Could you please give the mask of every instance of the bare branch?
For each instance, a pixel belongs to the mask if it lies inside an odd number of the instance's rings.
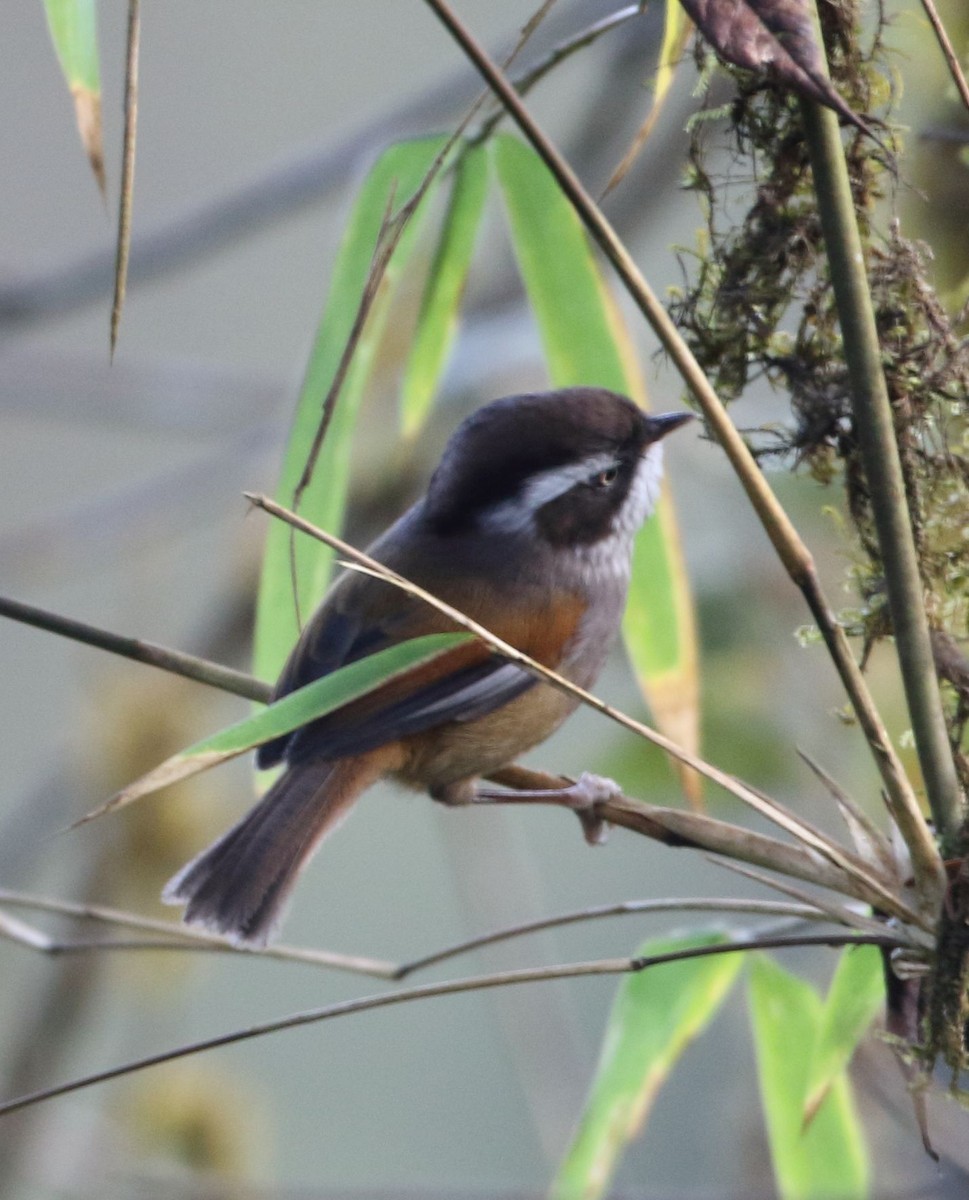
[[[272,690],[271,686],[251,676],[198,657],[164,647],[154,643],[124,636],[5,597],[0,596],[0,615],[68,638],[193,680],[232,694],[261,703],[268,703]]]
[[[239,954],[324,967],[391,980],[396,977],[398,967],[395,963],[360,956],[344,955],[322,950],[276,944],[265,947],[234,944],[219,935],[171,921],[151,918],[99,905],[72,903],[0,888],[0,906],[41,911],[154,934],[155,938],[127,944],[126,948],[153,949],[193,949]],[[118,942],[82,943],[57,940],[27,924],[13,919],[7,914],[0,914],[0,934],[23,945],[51,954],[68,953],[78,949],[121,947]]]
[[[417,971],[467,953],[508,940],[570,925],[617,916],[685,912],[699,912],[720,915],[729,913],[753,916],[771,916],[800,921],[829,921],[829,916],[813,903],[788,903],[777,901],[748,900],[722,897],[623,901],[615,904],[595,906],[511,926],[472,938],[401,965],[394,976],[400,980]]]
[[[894,948],[900,944],[898,937],[890,933],[877,935],[849,933],[830,933],[754,938],[689,948],[652,956],[636,958],[614,958],[502,972],[417,986],[392,992],[350,1000],[283,1017],[132,1061],[0,1103],[0,1117],[91,1086],[206,1051],[282,1031],[357,1013],[414,1001],[529,983],[637,972],[668,963],[728,953],[824,945],[834,947],[849,945],[871,944]]]

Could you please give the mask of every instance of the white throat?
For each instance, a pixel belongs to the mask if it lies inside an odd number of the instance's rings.
[[[572,549],[573,560],[585,582],[608,577],[626,581],[630,573],[633,538],[653,510],[660,496],[663,466],[663,449],[661,441],[648,447],[639,462],[625,501],[615,515],[610,533],[599,541]],[[540,508],[598,471],[607,470],[615,464],[611,455],[596,455],[576,463],[549,469],[531,478],[520,496],[505,501],[488,511],[483,518],[483,525],[488,531],[501,534],[532,534],[536,532],[536,515]]]
[[[663,471],[663,443],[658,441],[649,446],[639,463],[625,502],[617,514],[615,526],[617,533],[624,529],[631,537],[652,513],[660,497]]]

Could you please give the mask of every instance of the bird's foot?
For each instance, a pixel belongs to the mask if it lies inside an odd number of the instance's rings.
[[[473,803],[525,803],[532,802],[556,804],[570,809],[575,812],[582,826],[586,841],[591,845],[603,845],[608,838],[608,822],[601,816],[599,809],[601,805],[622,795],[621,787],[613,780],[584,771],[577,781],[555,788],[525,789],[510,791],[496,791],[478,786],[474,795]]]

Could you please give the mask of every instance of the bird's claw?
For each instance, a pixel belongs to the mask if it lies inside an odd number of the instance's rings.
[[[541,789],[520,789],[496,791],[477,787],[473,796],[473,803],[526,803],[530,802],[553,803],[573,810],[582,825],[585,838],[590,845],[604,845],[608,835],[608,823],[599,813],[599,806],[622,795],[621,787],[610,779],[585,772],[577,780],[557,788]]]
[[[599,806],[622,795],[620,786],[613,780],[584,771],[577,780],[567,788],[562,789],[562,797],[569,797],[564,802],[573,809],[580,821],[586,841],[591,845],[603,845],[608,839],[608,823],[598,812]]]

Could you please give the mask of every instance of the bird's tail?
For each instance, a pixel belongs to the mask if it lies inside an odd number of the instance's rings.
[[[290,767],[242,819],[170,880],[161,895],[166,904],[185,904],[184,921],[226,935],[238,943],[266,944],[282,916],[286,903],[299,874],[325,836],[339,824],[370,779],[361,779],[350,761],[332,763],[312,761]]]

